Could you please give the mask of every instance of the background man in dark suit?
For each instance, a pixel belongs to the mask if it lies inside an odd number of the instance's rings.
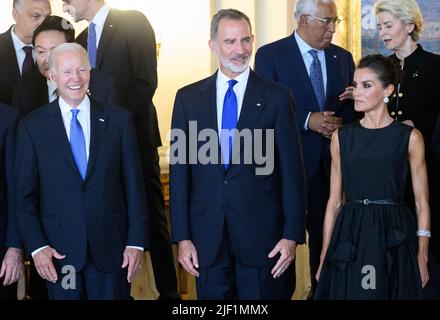
[[[78,44],[66,43],[58,46],[52,51],[49,58],[50,78],[56,84],[60,94],[60,98],[22,118],[17,135],[17,152],[15,170],[17,189],[17,213],[20,232],[27,251],[32,254],[38,272],[46,281],[49,299],[128,299],[130,295],[130,282],[141,267],[143,251],[148,245],[147,207],[142,179],[142,172],[135,133],[130,113],[125,110],[110,106],[88,98],[86,94],[89,82],[90,70],[86,51]],[[66,273],[66,268],[73,278],[68,281],[59,276],[61,272]]]
[[[13,180],[13,163],[16,123],[18,116],[17,112],[7,106],[0,104],[0,265],[0,300],[17,300],[17,285],[11,285],[15,283],[23,276],[23,261],[20,238],[16,224],[16,218],[14,213]]]
[[[2,68],[0,68],[0,102],[11,106],[13,98],[13,90],[17,79],[33,72],[35,63],[35,54],[32,45],[32,36],[35,29],[43,20],[46,16],[50,15],[51,11],[50,2],[47,0],[14,0],[12,13],[16,24],[3,34],[0,34],[0,60],[2,63]]]
[[[157,87],[157,72],[156,47],[154,31],[145,16],[137,11],[123,11],[112,9],[102,0],[64,0],[64,10],[69,12],[73,17],[75,21],[87,20],[90,27],[78,36],[77,41],[87,49],[91,61],[92,67],[115,80],[118,97],[120,101],[119,106],[127,109],[132,112],[142,160],[150,217],[150,252],[156,286],[160,294],[160,298],[178,298],[177,287],[177,282],[169,234],[164,213],[164,203],[160,179],[159,157],[157,150],[161,143],[156,111],[152,101],[154,93]]]
[[[33,110],[57,99],[59,94],[54,83],[49,80],[49,69],[48,58],[51,50],[60,44],[68,42],[74,42],[75,36],[75,30],[72,24],[67,20],[58,16],[48,16],[35,30],[32,40],[32,43],[36,50],[36,60],[38,68],[35,72],[25,78],[18,80],[14,93],[13,107],[19,111],[21,116],[25,115]],[[92,71],[89,93],[94,99],[116,106],[117,102],[114,85],[114,81],[105,76],[101,75],[97,69]]]
[[[350,96],[350,91],[345,92],[345,88],[351,86],[354,72],[354,64],[352,56],[349,52],[330,43],[339,20],[335,0],[298,0],[295,15],[298,24],[295,32],[288,37],[262,47],[256,52],[255,71],[266,78],[279,82],[291,89],[298,112],[297,122],[301,132],[307,181],[308,208],[307,213],[307,230],[309,235],[310,267],[312,282],[312,292],[316,285],[315,275],[320,261],[324,215],[329,194],[329,168],[330,164],[329,141],[333,132],[343,124],[352,121],[354,114],[353,103],[346,98]]]
[[[172,227],[173,241],[178,242],[179,261],[185,269],[196,277],[198,299],[291,299],[295,286],[292,267],[297,244],[303,243],[305,236],[305,179],[300,141],[295,121],[293,102],[288,90],[255,74],[248,66],[252,52],[253,40],[249,18],[237,10],[229,9],[220,11],[212,18],[210,48],[218,57],[220,70],[212,76],[179,90],[176,97],[173,114],[171,150],[183,142],[174,133],[184,132],[185,136],[190,139],[190,122],[197,124],[197,136],[195,141],[185,141],[183,150],[171,151],[170,186]],[[214,131],[213,148],[210,152],[216,153],[220,134],[221,145],[218,157],[208,164],[197,160],[195,165],[187,162],[202,152],[203,145],[196,139],[202,130]],[[260,175],[259,167],[253,153],[251,162],[244,161],[250,144],[256,149],[265,150],[273,169]],[[229,129],[249,132],[251,141],[241,143],[239,136],[228,138]],[[261,130],[264,135],[273,132],[273,139],[259,139],[256,130]],[[195,144],[196,150],[187,149],[189,144]],[[232,145],[234,149],[231,163]],[[220,152],[223,160],[219,162]],[[245,151],[238,154],[237,150]]]

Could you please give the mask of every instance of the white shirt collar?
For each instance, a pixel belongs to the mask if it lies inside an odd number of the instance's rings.
[[[248,67],[247,69],[234,79],[235,80],[239,83],[236,84],[242,84],[240,85],[247,84],[250,72],[250,68]],[[223,85],[228,84],[226,83],[230,80],[232,80],[224,74],[219,67],[218,71],[217,80],[218,85],[222,86]]]
[[[57,87],[51,80],[47,79],[47,83],[49,96],[53,94],[57,88]]]
[[[21,41],[14,31],[15,27],[11,28],[11,34],[14,47],[16,52],[17,52],[23,49],[23,47],[28,46],[34,47],[30,44],[30,45],[25,44],[23,41]]]
[[[104,4],[101,8],[95,15],[91,22],[92,22],[97,26],[101,28],[103,28],[104,25],[110,10],[109,4],[105,3]]]
[[[305,42],[298,33],[298,32],[295,31],[294,36],[296,40],[300,51],[303,56],[309,52],[311,50],[317,50],[319,54],[323,53],[324,52],[323,50],[319,50],[312,47]]]
[[[90,101],[87,95],[86,95],[82,102],[80,104],[76,109],[80,110],[82,112],[87,116],[91,115],[90,114]],[[72,114],[71,113],[72,108],[60,95],[59,100],[59,104],[61,111],[62,115]]]

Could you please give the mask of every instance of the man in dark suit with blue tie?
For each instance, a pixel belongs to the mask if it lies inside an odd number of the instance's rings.
[[[293,35],[262,47],[256,52],[255,71],[262,76],[280,83],[291,89],[297,110],[297,124],[301,131],[307,180],[307,194],[308,198],[307,219],[307,229],[309,236],[310,264],[310,270],[312,282],[312,292],[316,285],[315,275],[319,265],[321,252],[324,215],[329,194],[329,168],[330,164],[329,141],[333,132],[343,124],[352,121],[354,116],[353,104],[348,98],[352,91],[345,89],[351,86],[354,72],[354,64],[352,56],[349,52],[331,43],[337,25],[340,20],[337,15],[336,4],[334,0],[299,0],[296,5],[295,16],[297,23],[297,28]]]
[[[17,286],[14,284],[23,276],[23,262],[22,247],[16,223],[16,217],[14,213],[13,168],[16,123],[18,118],[18,113],[11,108],[0,103],[0,300],[17,300]]]
[[[199,299],[291,299],[295,286],[293,271],[296,246],[305,241],[305,179],[300,141],[295,123],[295,113],[292,99],[288,89],[260,77],[249,68],[249,61],[252,53],[253,39],[249,18],[243,13],[233,9],[219,11],[212,19],[210,47],[219,59],[219,70],[212,76],[179,90],[176,96],[172,120],[170,159],[170,195],[173,241],[178,243],[179,261],[185,269],[196,277],[197,295]],[[265,153],[267,162],[262,160],[260,153]]]
[[[50,299],[128,299],[130,295],[130,283],[140,268],[144,249],[148,247],[148,230],[147,207],[142,179],[142,172],[133,123],[129,112],[88,98],[86,94],[90,77],[90,66],[86,52],[79,44],[65,43],[52,50],[49,59],[50,78],[56,84],[60,94],[59,99],[29,114],[22,119],[17,132],[17,147],[15,171],[17,190],[17,214],[20,233],[27,251],[31,253],[38,273],[45,279]]]

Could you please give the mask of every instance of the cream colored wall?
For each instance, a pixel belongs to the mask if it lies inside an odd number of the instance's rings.
[[[293,12],[296,0],[153,0],[106,0],[113,7],[123,9],[136,9],[141,11],[148,17],[156,32],[157,41],[161,43],[160,56],[158,60],[158,69],[159,83],[154,100],[157,109],[162,138],[165,145],[168,144],[167,134],[170,128],[172,109],[176,91],[181,87],[210,75],[217,67],[217,60],[210,52],[208,47],[210,19],[221,8],[236,8],[246,13],[250,18],[254,29],[255,39],[255,50],[260,46],[291,34],[295,24],[293,17]],[[13,22],[12,15],[12,0],[0,0],[0,32],[6,31]],[[62,13],[62,0],[52,0],[53,13],[70,19],[69,15]],[[77,33],[85,28],[86,23],[75,24]]]

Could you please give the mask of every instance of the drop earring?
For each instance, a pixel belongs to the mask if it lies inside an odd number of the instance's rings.
[[[385,104],[388,104],[390,100],[389,101],[389,97],[385,96],[383,100]]]

